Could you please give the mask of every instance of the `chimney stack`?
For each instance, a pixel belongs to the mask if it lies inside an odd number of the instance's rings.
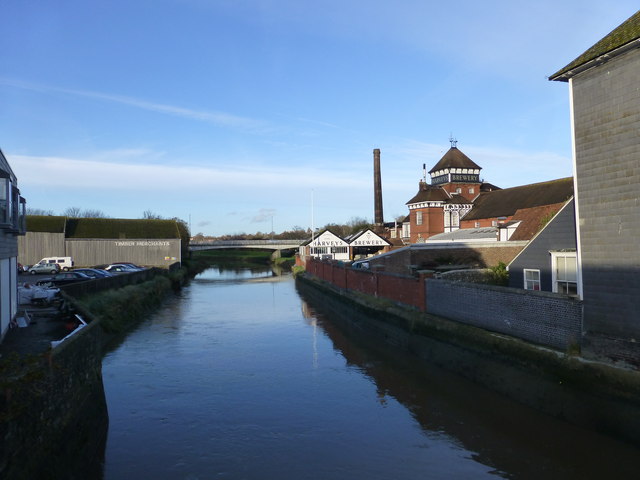
[[[382,233],[384,228],[382,194],[381,178],[380,159],[380,149],[373,149],[374,161],[374,224],[376,233]]]

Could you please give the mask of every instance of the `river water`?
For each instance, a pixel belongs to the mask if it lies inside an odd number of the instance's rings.
[[[304,301],[290,276],[277,276],[267,269],[222,270],[216,267],[203,272],[104,358],[103,375],[109,415],[109,426],[103,474],[107,480],[140,479],[458,479],[495,478],[534,479],[637,478],[640,461],[640,450],[548,417],[514,403],[444,371],[420,363],[399,351],[345,328],[345,320],[321,313],[323,304]]]

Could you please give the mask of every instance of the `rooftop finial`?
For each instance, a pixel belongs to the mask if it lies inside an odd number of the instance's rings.
[[[457,148],[457,139],[452,136],[454,135],[450,134],[450,136],[449,140],[451,143],[451,147],[453,148]]]

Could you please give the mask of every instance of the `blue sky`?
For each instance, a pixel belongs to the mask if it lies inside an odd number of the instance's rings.
[[[627,1],[416,1],[192,0],[62,1],[4,0],[0,5],[4,33],[0,39],[0,145],[18,177],[19,186],[30,207],[62,212],[69,206],[100,210],[114,218],[140,218],[145,210],[191,222],[192,233],[218,234],[276,230],[304,227],[346,222],[355,217],[373,218],[372,150],[380,147],[385,221],[407,213],[405,203],[416,193],[424,162],[429,170],[449,148],[449,136],[457,138],[459,148],[481,166],[484,180],[504,188],[572,175],[568,85],[546,79],[636,12],[637,2]]]

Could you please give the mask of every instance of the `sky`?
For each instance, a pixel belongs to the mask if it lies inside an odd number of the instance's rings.
[[[61,213],[70,206],[99,211],[113,218],[142,218],[144,212],[187,221],[193,234],[215,235],[278,231],[373,218],[373,148],[380,148],[385,222],[408,213],[405,203],[416,194],[424,169],[433,167],[456,139],[458,148],[482,167],[481,178],[503,188],[572,176],[569,95],[568,84],[547,79],[636,12],[637,1],[566,0],[513,1],[349,0],[2,0],[3,34],[0,38],[0,146],[15,173],[28,207]]]

